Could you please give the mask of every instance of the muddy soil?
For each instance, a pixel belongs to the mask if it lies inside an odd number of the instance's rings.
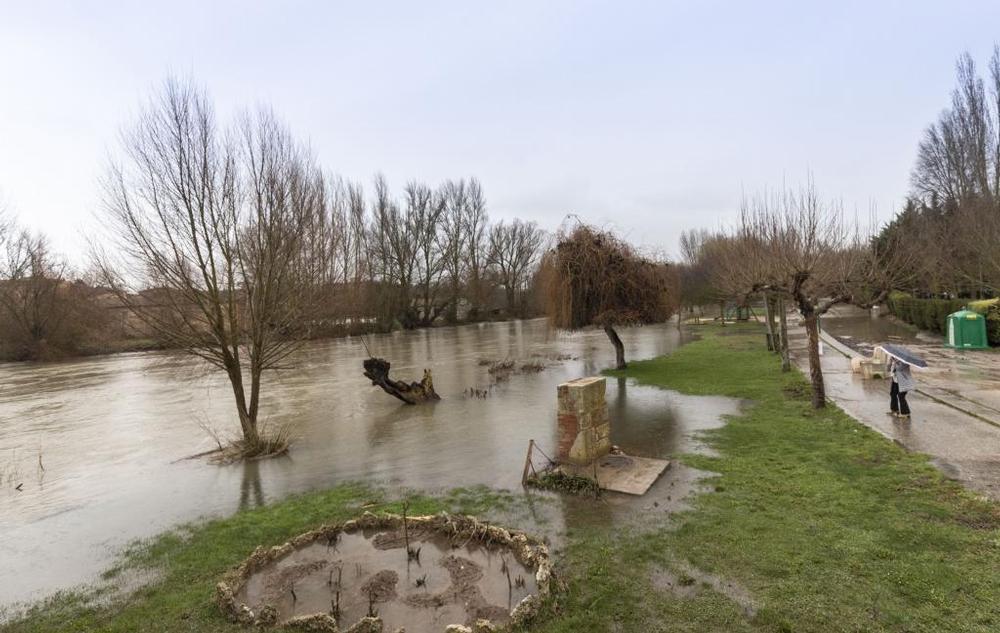
[[[499,623],[506,622],[512,609],[525,597],[537,591],[534,572],[520,563],[508,552],[495,552],[474,544],[458,547],[445,538],[411,530],[408,536],[411,550],[420,550],[419,559],[408,555],[401,531],[376,534],[344,533],[334,542],[314,543],[295,551],[283,559],[253,575],[236,596],[257,611],[264,603],[276,606],[280,622],[296,616],[339,611],[339,620],[345,627],[374,612],[382,618],[389,632],[405,626],[407,633],[439,633],[449,624],[471,624],[480,617]]]

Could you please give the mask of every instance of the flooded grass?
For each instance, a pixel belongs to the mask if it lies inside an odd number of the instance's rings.
[[[686,501],[690,509],[677,515],[650,510],[633,522],[587,520],[604,506],[575,496],[549,500],[563,507],[568,518],[555,559],[565,585],[557,610],[531,629],[538,632],[619,631],[987,631],[1000,629],[1000,535],[995,521],[997,505],[974,496],[930,466],[924,456],[909,453],[832,407],[817,412],[796,396],[805,380],[796,372],[781,374],[778,358],[764,350],[760,326],[726,325],[724,337],[717,325],[698,326],[699,339],[664,358],[632,363],[626,375],[640,382],[696,395],[723,395],[751,402],[725,426],[702,433],[712,451],[680,455],[681,467],[716,472],[707,491]],[[320,523],[345,519],[366,509],[400,511],[400,505],[363,486],[342,486],[168,533],[127,552],[121,568],[159,568],[158,580],[120,601],[95,608],[84,593],[61,594],[5,629],[12,632],[76,630],[238,631],[217,612],[211,596],[216,578],[260,544],[277,544]],[[432,513],[442,509],[479,514],[514,508],[532,497],[475,487],[435,497],[409,498],[409,513]]]

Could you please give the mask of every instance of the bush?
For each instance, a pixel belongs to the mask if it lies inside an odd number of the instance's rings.
[[[990,299],[970,302],[968,308],[984,315],[986,320],[987,339],[991,346],[1000,346],[1000,299]]]
[[[947,331],[947,319],[948,315],[964,308],[969,301],[960,299],[918,299],[905,293],[895,292],[890,295],[887,302],[890,313],[904,321],[925,330],[944,335]],[[997,339],[1000,343],[1000,311],[996,311]],[[989,330],[989,316],[987,326]]]

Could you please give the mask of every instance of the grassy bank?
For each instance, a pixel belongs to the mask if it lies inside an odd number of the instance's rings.
[[[611,535],[591,528],[575,531],[563,569],[569,573],[571,591],[563,615],[539,629],[547,632],[596,631],[1000,631],[1000,506],[979,499],[945,478],[920,455],[911,454],[831,406],[819,413],[810,409],[808,385],[799,373],[780,374],[779,359],[765,351],[758,326],[717,327],[699,326],[703,338],[666,357],[632,364],[625,374],[643,383],[699,395],[723,395],[751,400],[744,413],[707,437],[720,456],[683,456],[684,463],[719,474],[710,481],[713,492],[696,497],[693,511],[677,518],[676,525]]]
[[[818,413],[809,409],[807,385],[797,373],[781,375],[777,358],[763,350],[759,328],[700,326],[702,338],[665,358],[633,363],[626,374],[641,382],[695,394],[719,394],[751,400],[744,412],[707,438],[719,456],[680,456],[689,465],[719,474],[709,481],[712,491],[693,499],[694,509],[665,524],[609,528],[571,526],[566,545],[557,562],[568,587],[557,612],[534,630],[564,633],[589,631],[993,631],[1000,629],[1000,510],[947,481],[920,456],[910,454],[831,407]],[[158,580],[129,597],[94,607],[79,593],[60,596],[7,628],[11,631],[236,631],[216,613],[211,590],[219,576],[259,544],[276,544],[319,523],[355,515],[364,504],[374,511],[399,508],[368,488],[349,486],[301,497],[168,534],[129,552],[113,575],[137,568],[158,568]],[[478,513],[517,503],[520,496],[477,490],[411,500],[411,513],[448,509]]]
[[[781,375],[776,357],[764,351],[758,327],[704,327],[702,339],[669,357],[632,364],[626,374],[640,382],[695,394],[717,394],[753,400],[742,415],[709,436],[720,457],[687,456],[685,463],[718,473],[712,493],[699,496],[676,530],[654,530],[619,545],[606,540],[607,554],[599,557],[582,556],[576,574],[602,572],[607,582],[578,584],[577,604],[618,602],[620,582],[640,596],[644,582],[659,569],[673,570],[675,576],[699,576],[692,568],[732,582],[752,597],[754,617],[746,617],[736,602],[709,588],[681,601],[661,594],[654,601],[637,598],[623,615],[630,630],[901,631],[1000,631],[1000,507],[977,498],[943,476],[922,456],[909,453],[831,406],[819,413],[810,409],[807,384],[798,372]],[[547,631],[571,631],[573,627],[553,624]]]

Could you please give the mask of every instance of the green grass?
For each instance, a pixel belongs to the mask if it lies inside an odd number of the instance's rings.
[[[571,549],[572,591],[567,611],[584,610],[548,624],[542,631],[575,631],[589,623],[593,630],[611,630],[614,620],[630,631],[1000,631],[1000,507],[971,495],[929,465],[925,457],[907,452],[833,407],[817,412],[810,409],[807,384],[798,372],[781,375],[777,357],[763,350],[759,328],[752,326],[698,328],[704,337],[667,357],[635,363],[624,373],[640,382],[694,394],[717,394],[752,400],[753,404],[707,439],[721,457],[684,456],[685,463],[720,474],[711,481],[715,492],[700,495],[674,528],[653,529],[622,539],[596,532],[579,535]],[[681,571],[688,566],[734,581],[748,590],[756,605],[756,616],[747,619],[731,600],[708,588],[686,600],[650,590],[648,577],[656,567]]]
[[[550,633],[596,631],[1000,631],[1000,509],[944,479],[922,456],[909,453],[859,424],[834,407],[816,413],[809,408],[807,386],[799,373],[781,374],[777,357],[763,350],[760,330],[752,326],[700,326],[701,339],[664,358],[633,363],[625,374],[643,383],[695,394],[725,395],[750,400],[742,413],[706,437],[719,456],[681,455],[686,464],[719,474],[710,480],[712,491],[695,497],[692,510],[667,523],[626,526],[572,526],[556,565],[567,586],[556,611],[533,629]],[[160,578],[129,597],[94,606],[86,591],[64,594],[34,609],[27,618],[6,628],[10,631],[237,631],[220,617],[212,601],[213,586],[223,572],[260,544],[276,544],[319,523],[356,515],[367,502],[373,510],[400,508],[364,486],[349,485],[176,530],[129,550],[111,576],[137,568],[158,568]],[[411,498],[411,513],[449,509],[477,513],[507,509],[523,500],[519,495],[479,488],[458,490],[437,498]],[[737,603],[704,582],[704,572],[741,586],[752,596],[755,614],[750,616]],[[657,570],[669,570],[687,590],[682,598],[654,585],[651,578]]]

